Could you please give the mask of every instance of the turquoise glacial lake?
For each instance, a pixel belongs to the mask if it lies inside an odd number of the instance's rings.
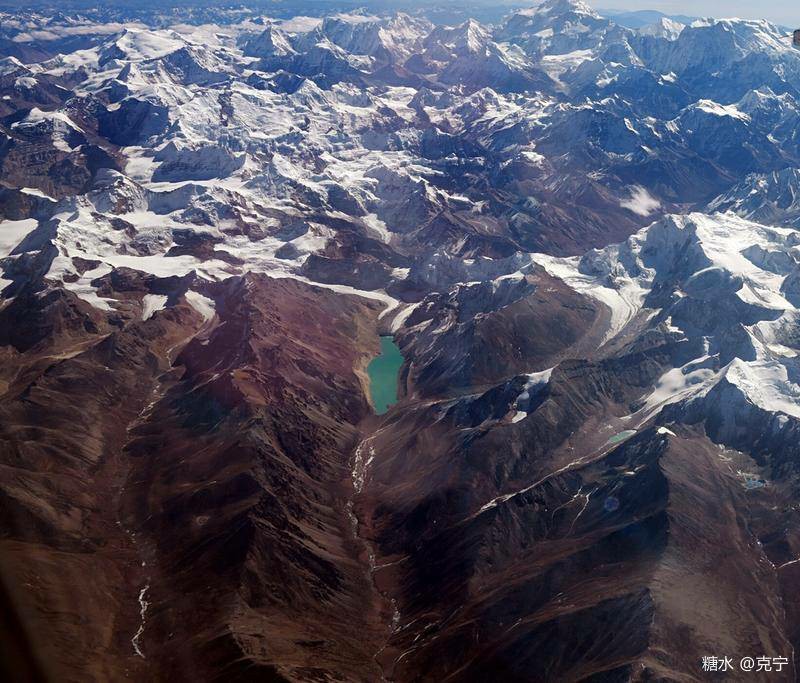
[[[399,371],[403,362],[403,357],[397,345],[391,336],[382,336],[380,340],[381,352],[369,364],[367,370],[370,381],[370,391],[372,401],[376,414],[383,414],[398,401],[398,387]]]
[[[636,430],[625,430],[608,439],[607,444],[616,444],[621,442],[636,434]]]

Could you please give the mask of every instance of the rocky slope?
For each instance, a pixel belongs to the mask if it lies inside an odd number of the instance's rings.
[[[572,0],[550,0],[491,26],[472,20],[443,26],[420,16],[356,13],[286,19],[230,10],[95,12],[79,17],[21,11],[2,15],[0,75],[0,591],[3,609],[0,670],[8,680],[543,681],[701,681],[704,655],[787,657],[782,673],[752,672],[753,680],[795,680],[794,653],[800,643],[799,567],[800,291],[798,208],[800,50],[767,21],[709,20],[626,28]],[[398,403],[383,416],[373,414],[366,368],[384,334],[392,334],[403,354]]]

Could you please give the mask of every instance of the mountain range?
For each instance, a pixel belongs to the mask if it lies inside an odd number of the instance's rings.
[[[752,671],[747,680],[796,680],[794,654],[800,641],[800,53],[785,30],[764,21],[667,18],[631,28],[575,0],[550,0],[492,23],[435,23],[422,14],[349,12],[277,17],[246,9],[17,10],[0,13],[0,588],[4,617],[0,662],[6,680],[113,681],[705,681],[704,656],[786,658],[781,672]],[[392,337],[403,357],[394,406],[379,416],[371,403],[369,366],[383,337]]]

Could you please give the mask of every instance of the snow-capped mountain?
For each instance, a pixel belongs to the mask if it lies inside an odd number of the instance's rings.
[[[800,170],[792,167],[766,174],[756,173],[747,176],[728,191],[711,202],[710,210],[731,212],[744,217],[767,224],[800,228]]]
[[[629,29],[576,0],[548,0],[488,26],[472,18],[449,26],[415,14],[381,14],[336,7],[323,17],[267,15],[248,9],[98,10],[83,16],[21,10],[0,15],[0,439],[3,578],[18,613],[21,657],[57,680],[534,680],[697,680],[699,661],[709,653],[785,656],[791,681],[798,642],[800,364],[800,54],[784,30],[762,20],[668,20]],[[396,404],[384,415],[374,414],[368,367],[384,336],[393,336],[403,357]]]

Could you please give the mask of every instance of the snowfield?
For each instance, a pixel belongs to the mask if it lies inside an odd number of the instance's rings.
[[[328,17],[153,27],[79,24],[45,29],[55,36],[93,34],[95,44],[31,64],[7,57],[0,72],[26,93],[69,81],[74,94],[60,102],[27,107],[7,128],[23,144],[50,144],[58,158],[77,158],[95,143],[119,162],[94,173],[82,192],[63,192],[49,181],[20,186],[21,193],[44,204],[28,218],[0,222],[3,285],[13,291],[14,263],[39,253],[46,243],[57,250],[43,275],[48,287],[64,287],[101,311],[114,312],[120,302],[98,293],[104,275],[126,268],[160,278],[192,276],[213,283],[251,271],[292,278],[382,302],[389,329],[400,331],[421,303],[402,292],[424,283],[450,288],[522,277],[537,266],[609,311],[602,347],[610,349],[651,328],[701,344],[696,358],[666,373],[645,402],[649,410],[699,393],[724,377],[760,406],[792,414],[797,397],[794,376],[800,181],[791,160],[800,160],[793,137],[800,110],[787,84],[800,74],[800,57],[767,22],[725,20],[686,26],[667,19],[637,31],[618,27],[580,2],[551,1],[516,13],[494,28],[471,20],[457,26],[436,26],[419,17],[339,14]],[[738,62],[755,56],[773,66],[757,89],[743,88],[735,77]],[[141,302],[143,321],[169,305],[164,295],[148,294]],[[693,307],[721,302],[729,319],[698,320]],[[214,302],[193,289],[186,298],[207,320],[214,316]],[[713,84],[696,84],[693,74],[714,62]],[[435,267],[442,255],[462,264],[450,274]],[[45,40],[29,29],[14,36],[15,41]],[[724,338],[739,324],[734,351]],[[683,178],[689,158],[698,176]],[[718,195],[703,195],[701,185],[719,188]]]

